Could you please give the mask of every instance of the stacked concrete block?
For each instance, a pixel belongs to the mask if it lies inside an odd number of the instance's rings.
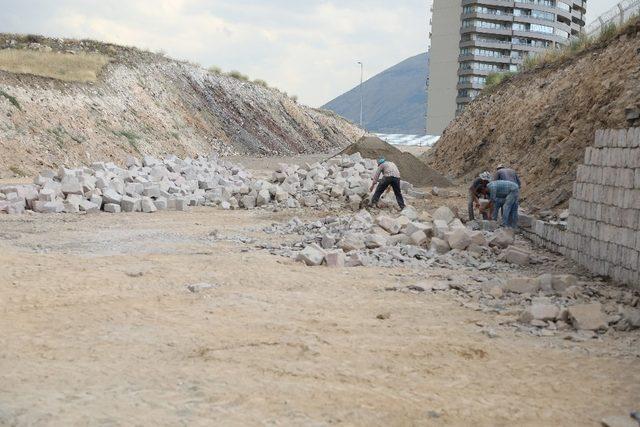
[[[594,273],[610,277],[614,280],[640,288],[640,127],[631,129],[601,130],[596,133],[594,146],[586,148],[584,164],[578,167],[574,186],[573,197],[570,202],[570,216],[566,229],[555,224],[536,221],[531,229],[525,232],[535,242],[557,252],[565,254]]]

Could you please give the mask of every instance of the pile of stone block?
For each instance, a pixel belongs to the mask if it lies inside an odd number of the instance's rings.
[[[238,206],[243,196],[260,191],[249,173],[236,165],[214,158],[180,159],[175,156],[169,156],[162,160],[147,155],[141,161],[133,157],[128,158],[126,169],[109,162],[96,162],[87,167],[73,169],[61,168],[57,171],[46,170],[41,172],[30,185],[0,187],[0,211],[11,213],[22,213],[26,209],[41,213],[90,213],[102,210],[109,213],[130,212],[143,212],[150,213],[160,210],[185,210],[190,206],[216,204],[229,208]]]
[[[365,203],[370,193],[371,180],[377,168],[376,160],[370,159],[365,159],[358,153],[353,154],[337,156],[320,163],[307,164],[303,166],[285,164],[281,164],[273,174],[270,183],[281,192],[294,198],[297,204],[307,207],[317,207],[333,203],[336,208],[346,206],[355,211],[359,210]],[[403,190],[409,197],[420,196],[420,192],[415,191],[410,183],[403,181],[401,185]]]
[[[302,166],[281,164],[270,180],[255,179],[242,167],[217,158],[202,157],[181,159],[171,155],[161,160],[147,155],[141,161],[133,157],[129,158],[124,169],[112,163],[97,162],[88,167],[72,169],[61,168],[57,171],[45,170],[36,177],[33,184],[0,187],[0,212],[18,214],[28,210],[43,213],[68,213],[105,211],[110,213],[129,212],[143,212],[150,213],[160,210],[185,210],[190,206],[215,206],[225,209],[251,209],[264,206],[275,206],[284,208],[321,207],[333,203],[335,208],[347,206],[359,211],[368,196],[372,176],[376,168],[376,161],[364,159],[358,154],[334,157],[325,162]],[[412,190],[411,184],[403,182],[403,189]]]

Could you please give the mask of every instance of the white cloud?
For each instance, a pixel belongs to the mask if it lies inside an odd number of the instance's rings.
[[[168,52],[171,56],[200,63],[205,66],[217,65],[226,70],[236,69],[255,78],[261,78],[290,93],[299,95],[303,102],[316,106],[320,105],[354,86],[359,78],[359,70],[355,62],[360,59],[365,62],[367,75],[371,76],[408,57],[426,50],[428,32],[427,3],[423,0],[310,0],[306,1],[286,0],[116,0],[105,1],[85,0],[22,0],[0,0],[0,27],[9,32],[37,33],[53,36],[90,38]]]

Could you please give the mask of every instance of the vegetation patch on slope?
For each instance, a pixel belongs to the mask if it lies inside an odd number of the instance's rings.
[[[95,82],[101,70],[109,61],[109,57],[99,54],[92,54],[80,53],[76,54],[20,49],[5,49],[0,51],[0,70],[13,73],[28,74],[42,77],[46,77],[71,82]]]

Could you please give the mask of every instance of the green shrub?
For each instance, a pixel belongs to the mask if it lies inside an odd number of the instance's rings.
[[[257,79],[252,82],[255,84],[261,86],[265,88],[269,88],[269,86],[267,82],[261,79]]]
[[[503,82],[507,81],[517,73],[513,72],[504,72],[500,73],[491,73],[487,76],[485,86],[485,90],[491,90]]]
[[[222,70],[220,67],[214,66],[212,66],[208,68],[207,71],[212,74],[216,74],[217,75],[222,74]]]
[[[228,76],[238,80],[244,81],[248,81],[250,80],[248,76],[244,75],[238,71],[235,71],[235,70],[228,73]]]
[[[15,97],[10,95],[2,90],[0,90],[0,96],[2,96],[6,98],[12,105],[18,109],[18,110],[23,111],[21,106],[20,104]]]
[[[611,22],[602,27],[602,28],[599,35],[598,36],[598,42],[602,43],[606,42],[610,40],[618,34],[618,26],[613,22]]]

